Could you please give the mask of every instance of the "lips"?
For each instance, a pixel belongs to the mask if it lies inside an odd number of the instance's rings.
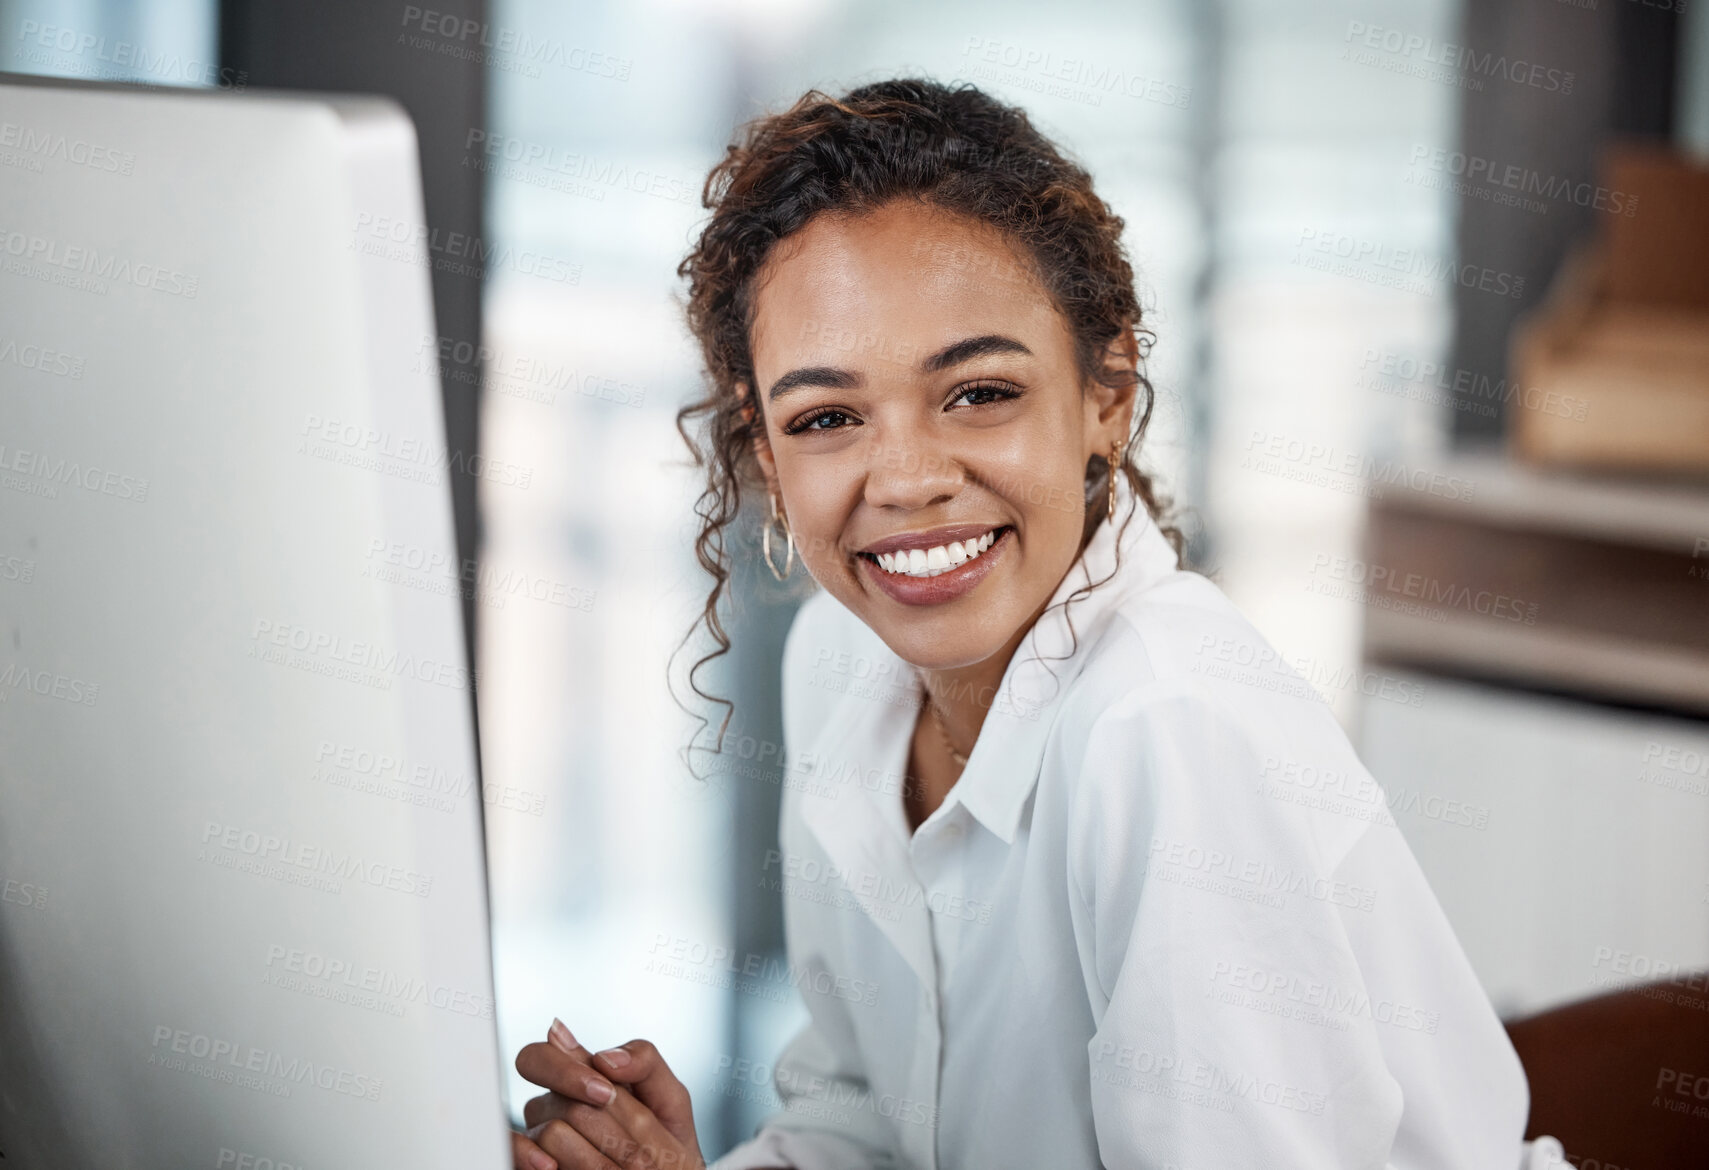
[[[1014,542],[1012,526],[963,525],[889,538],[857,554],[857,559],[864,563],[864,577],[893,600],[906,605],[931,605],[951,601],[968,593],[989,574]]]

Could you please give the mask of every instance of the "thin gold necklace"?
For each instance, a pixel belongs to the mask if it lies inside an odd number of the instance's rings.
[[[956,764],[958,768],[965,768],[968,759],[967,755],[957,750],[950,738],[945,722],[937,706],[928,693],[926,697],[926,703],[934,724],[946,749]]]

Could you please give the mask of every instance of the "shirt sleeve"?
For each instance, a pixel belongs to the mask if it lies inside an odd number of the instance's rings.
[[[1326,708],[1235,710],[1197,690],[1130,694],[1100,715],[1090,731],[1070,823],[1071,918],[1096,1028],[1087,1050],[1093,1118],[1101,1159],[1110,1170],[1341,1168],[1345,1170],[1510,1170],[1520,1164],[1528,1099],[1517,1058],[1402,838],[1377,812],[1387,808]],[[1368,793],[1366,806],[1303,807],[1264,785],[1279,763],[1302,758],[1304,766],[1329,769]]]
[[[811,1019],[786,1047],[775,1065],[774,1084],[783,1108],[764,1121],[756,1135],[714,1163],[714,1170],[786,1167],[801,1170],[862,1170],[895,1166],[896,1158],[888,1121],[871,1107],[872,1096],[846,1002],[834,996],[802,993]],[[800,987],[815,986],[817,973],[829,969],[820,941],[825,911],[817,902],[784,896],[785,935],[790,963],[804,972]],[[794,811],[794,801],[786,789],[779,836],[785,853],[812,848]]]
[[[833,996],[802,993],[810,1021],[788,1044],[776,1062],[773,1081],[783,1108],[765,1120],[753,1138],[739,1145],[713,1164],[714,1170],[751,1170],[779,1167],[801,1170],[861,1170],[894,1166],[897,1160],[888,1121],[871,1107],[872,1095],[846,1002]],[[786,640],[783,658],[783,716],[786,751],[792,759],[809,750],[812,732],[832,716],[820,692],[809,685],[810,654],[834,641],[828,625],[836,615],[825,595],[817,595],[802,606]],[[825,950],[836,935],[838,909],[813,900],[788,896],[786,890],[782,906],[788,962],[803,974],[797,983],[802,989],[818,985],[817,973],[831,969]],[[785,783],[780,814],[780,846],[786,856],[817,855],[817,847],[799,814],[797,793]]]

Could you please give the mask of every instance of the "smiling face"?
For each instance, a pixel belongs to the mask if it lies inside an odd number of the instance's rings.
[[[778,245],[756,282],[751,358],[766,427],[755,452],[811,575],[907,661],[929,671],[967,667],[1014,648],[1054,593],[1082,548],[1087,460],[1128,436],[1135,395],[1093,382],[1083,391],[1069,325],[1003,234],[990,226],[910,200],[892,202],[866,215],[822,214]],[[1107,356],[1113,368],[1135,369],[1131,335]]]

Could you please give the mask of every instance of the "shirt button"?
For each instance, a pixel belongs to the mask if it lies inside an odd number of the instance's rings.
[[[944,828],[943,835],[946,839],[959,839],[963,834],[963,827],[958,823],[951,823]]]

